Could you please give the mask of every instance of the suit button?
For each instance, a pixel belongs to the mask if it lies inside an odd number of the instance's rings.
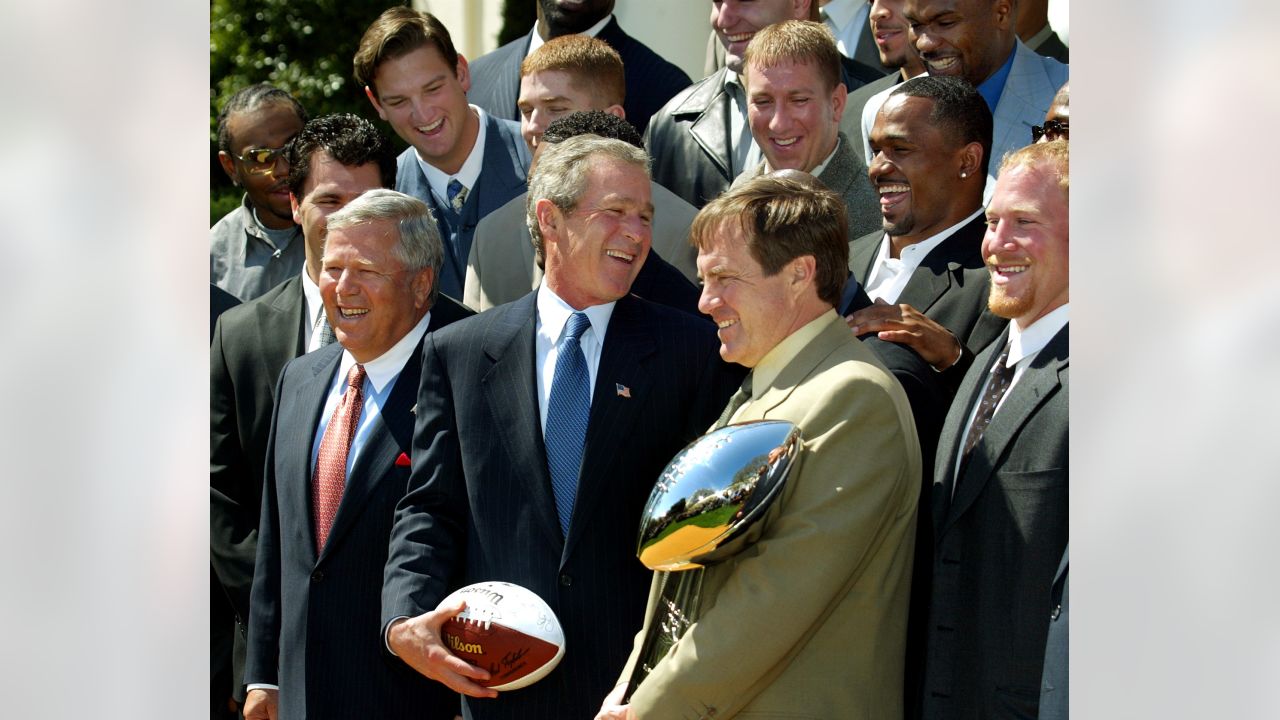
[[[317,570],[312,573],[311,578],[312,582],[321,582],[324,578],[324,574],[321,570]]]
[[[567,587],[571,586],[572,582],[572,577],[566,573],[562,573],[559,577],[559,581],[561,585]]]
[[[1051,620],[1054,621],[1058,620],[1061,612],[1061,604],[1055,606],[1051,613]]]

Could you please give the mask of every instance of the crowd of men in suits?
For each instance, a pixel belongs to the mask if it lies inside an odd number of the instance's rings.
[[[218,116],[219,161],[245,199],[211,230],[211,717],[282,718],[894,718],[1067,717],[1069,278],[1069,100],[1065,49],[1033,0],[715,0],[705,79],[696,82],[619,27],[612,0],[537,0],[538,20],[528,34],[469,63],[431,13],[393,6],[366,28],[351,63],[372,112],[311,117],[289,93],[261,82],[235,93]],[[639,515],[666,463],[707,430],[757,420],[789,420],[803,438],[796,471],[753,532],[705,570],[699,610],[684,615],[635,555]],[[441,625],[463,608],[440,603],[457,587],[487,579],[518,583],[544,598],[563,625],[567,653],[552,673],[529,688],[500,693],[485,686],[490,673],[451,654],[442,640]],[[645,635],[685,627],[668,653],[654,662],[640,652]],[[409,146],[397,159],[374,114]]]

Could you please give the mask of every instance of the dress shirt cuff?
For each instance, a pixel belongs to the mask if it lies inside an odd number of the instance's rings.
[[[397,616],[389,621],[384,632],[384,645],[389,653],[393,656],[398,657],[398,655],[391,647],[389,641],[389,634],[392,627],[396,625],[399,621],[409,619],[409,616]]]
[[[271,690],[278,690],[280,686],[266,683],[251,683],[246,686],[246,692],[250,692],[256,689]]]

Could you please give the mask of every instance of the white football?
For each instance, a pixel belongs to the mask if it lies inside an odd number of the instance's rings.
[[[492,679],[482,684],[500,691],[523,688],[541,679],[557,666],[565,651],[564,633],[553,611],[537,594],[521,586],[501,581],[487,581],[465,586],[452,593],[441,602],[441,607],[462,600],[466,602],[466,609],[442,625],[442,638],[453,654],[490,672]]]

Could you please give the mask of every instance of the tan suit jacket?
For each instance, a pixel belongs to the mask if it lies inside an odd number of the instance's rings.
[[[518,299],[539,286],[543,273],[534,260],[534,252],[526,222],[526,194],[521,194],[482,219],[477,227],[468,260],[462,301],[465,305],[478,312]],[[652,238],[652,248],[691,282],[697,285],[696,264],[696,250],[688,243],[688,232],[697,210],[660,184],[651,183],[652,196],[655,209]]]
[[[904,392],[873,353],[852,337],[838,314],[827,312],[821,332],[786,365],[770,387],[755,389],[756,398],[742,408],[735,420],[782,419],[798,423],[804,440],[799,462],[754,543],[728,561],[705,569],[702,615],[634,692],[630,702],[641,719],[743,717],[841,720],[902,717],[906,622],[921,468],[919,445]],[[621,679],[629,679],[645,629],[641,630]],[[655,620],[656,584],[651,590],[644,628]]]

